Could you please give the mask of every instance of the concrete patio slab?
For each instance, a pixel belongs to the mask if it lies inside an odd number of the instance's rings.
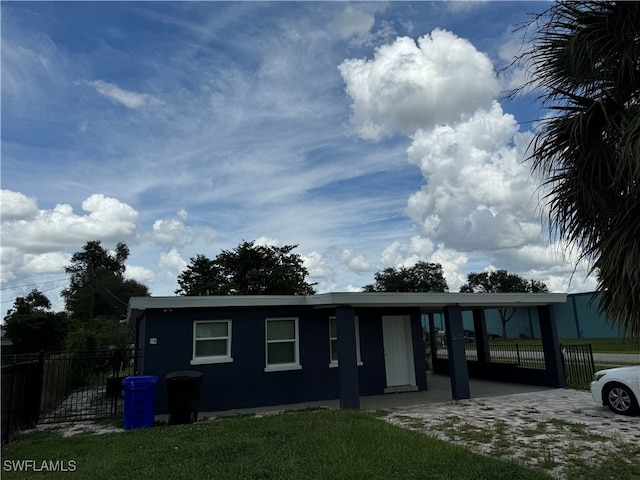
[[[361,410],[379,410],[452,401],[450,378],[445,375],[427,374],[428,390],[419,392],[407,392],[361,397],[360,402]],[[550,390],[550,388],[537,386],[482,380],[470,380],[470,390],[472,398],[482,398]],[[218,412],[199,412],[199,418],[246,414],[262,414],[275,413],[287,410],[315,408],[325,408],[340,409],[339,400],[331,400],[243,409],[236,409]],[[167,415],[155,416],[158,420],[163,421],[167,419]]]

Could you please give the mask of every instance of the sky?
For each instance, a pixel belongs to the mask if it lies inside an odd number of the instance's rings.
[[[3,316],[17,298],[36,288],[48,296],[57,312],[65,307],[58,293],[68,284],[64,268],[87,241],[98,240],[109,250],[122,240],[131,248],[125,275],[147,285],[153,296],[174,296],[178,276],[198,253],[213,258],[245,241],[275,245],[295,245],[318,292],[361,290],[379,270],[427,261],[441,263],[451,292],[458,291],[469,272],[502,269],[544,282],[555,292],[592,291],[597,281],[578,260],[579,250],[549,239],[543,193],[525,158],[537,121],[549,114],[538,105],[534,91],[511,100],[505,93],[527,80],[527,69],[512,60],[527,45],[519,26],[549,4],[533,2],[78,2],[1,2],[1,284]]]

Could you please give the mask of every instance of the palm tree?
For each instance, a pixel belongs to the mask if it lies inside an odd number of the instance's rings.
[[[598,290],[601,294],[600,310],[611,323],[618,324],[625,335],[640,341],[640,2],[591,1],[587,2],[561,1],[552,5],[528,24],[532,33],[530,47],[522,57],[530,69],[531,81],[521,88],[536,88],[543,106],[552,113],[542,121],[531,147],[532,171],[542,175],[552,235],[577,246],[598,277]]]

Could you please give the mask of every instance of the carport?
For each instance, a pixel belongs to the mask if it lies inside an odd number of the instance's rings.
[[[424,309],[429,318],[432,361],[434,373],[450,375],[451,381],[452,399],[461,399],[470,398],[469,383],[470,376],[474,378],[560,388],[565,387],[561,353],[557,331],[553,305],[566,302],[566,294],[506,294],[448,294],[461,296],[455,304],[449,304],[438,307],[434,306]],[[485,318],[485,310],[491,308],[514,308],[535,307],[539,324],[544,362],[544,368],[528,368],[518,365],[499,362],[492,362]],[[471,310],[473,315],[473,327],[477,358],[473,360],[466,359],[462,314],[462,310]],[[437,312],[444,314],[447,359],[438,358],[433,315]]]
[[[553,305],[566,302],[566,294],[558,293],[416,293],[390,292],[361,293],[334,293],[315,296],[315,304],[319,307],[330,305],[335,306],[339,333],[338,346],[340,353],[340,404],[342,408],[359,408],[358,373],[354,348],[355,308],[370,307],[387,308],[396,307],[419,308],[422,313],[429,316],[431,351],[437,351],[433,316],[436,311],[444,314],[448,360],[432,358],[435,373],[450,375],[451,395],[454,400],[471,398],[469,382],[470,375],[475,378],[559,388],[565,387],[560,346],[558,338]],[[491,362],[484,310],[502,307],[517,308],[534,307],[537,311],[544,358],[544,369],[531,369]],[[478,360],[473,362],[466,360],[462,310],[472,310]]]

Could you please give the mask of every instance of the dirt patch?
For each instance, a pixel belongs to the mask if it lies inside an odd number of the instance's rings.
[[[63,437],[69,437],[75,435],[84,433],[95,434],[100,434],[124,432],[124,428],[117,427],[112,425],[101,424],[89,421],[84,421],[80,422],[76,422],[38,425],[34,431],[43,430],[59,430]]]

